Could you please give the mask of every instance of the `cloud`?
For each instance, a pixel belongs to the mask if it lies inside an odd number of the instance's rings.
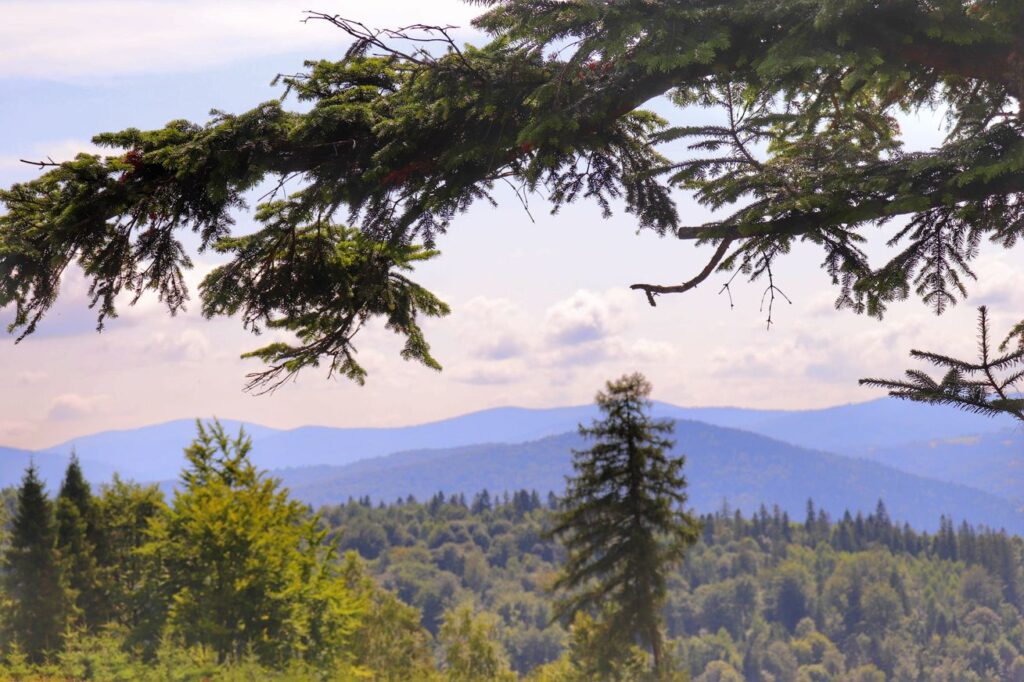
[[[602,294],[587,290],[579,290],[568,298],[550,307],[545,315],[545,324],[546,336],[551,343],[558,345],[577,345],[604,339],[620,331],[624,324],[625,307],[623,303],[621,292],[609,292]]]
[[[198,362],[208,357],[211,352],[211,345],[205,334],[195,329],[187,329],[177,334],[169,334],[158,332],[152,335],[142,351],[147,356],[165,362]]]
[[[56,301],[39,322],[35,332],[29,338],[33,340],[64,337],[95,333],[98,317],[98,310],[90,308],[89,283],[82,269],[75,265],[68,268],[61,278],[59,294]],[[116,319],[107,318],[104,322],[106,328],[131,326],[140,320],[136,317],[119,315]],[[5,329],[14,319],[14,305],[0,310],[0,323]],[[128,304],[129,296],[122,296],[118,306],[119,313],[131,307]]]
[[[219,3],[205,0],[104,0],[85,2],[78,0],[8,0],[2,4],[4,21],[0,24],[0,77],[35,78],[73,80],[79,77],[97,77],[194,70],[260,56],[329,48],[339,56],[348,41],[338,29],[323,22],[302,22],[311,3],[292,0],[227,0]],[[334,2],[329,9],[374,26],[396,26],[422,22],[466,25],[480,10],[455,0],[427,2],[412,0],[391,0],[381,3]]]
[[[570,383],[582,369],[602,367],[611,363],[616,369],[672,360],[676,351],[671,344],[643,338],[630,340],[622,337],[627,326],[629,297],[616,290],[601,292],[580,289],[567,298],[555,302],[540,314],[529,314],[519,305],[506,299],[477,297],[457,308],[459,345],[464,349],[465,360],[449,363],[450,374],[456,381],[478,385],[497,385],[520,384],[539,377],[548,385]]]
[[[16,442],[32,433],[33,429],[30,423],[26,421],[0,421],[0,447],[8,443]]]
[[[970,293],[969,303],[974,306],[986,305],[991,307],[993,312],[998,315],[1008,311],[1019,315],[1024,308],[1024,275],[1021,271],[1019,260],[1015,263],[1011,262],[1008,256],[1014,256],[1018,259],[1024,256],[1024,250],[1018,249],[1008,254],[1001,254],[1002,258],[998,257],[980,258],[974,269],[978,274],[979,280]]]
[[[522,361],[507,361],[477,362],[457,367],[452,373],[452,377],[459,382],[476,385],[507,385],[521,382],[529,376],[527,366]]]
[[[59,294],[54,304],[44,315],[33,334],[25,341],[96,334],[98,311],[90,306],[91,298],[88,294],[90,283],[82,269],[75,263],[66,269],[61,279]],[[123,330],[165,321],[171,317],[166,306],[153,291],[146,291],[133,306],[134,291],[123,291],[116,301],[117,317],[104,319],[104,331]],[[192,300],[186,303],[186,310],[176,316],[175,323],[201,319],[197,297],[199,282],[213,269],[214,264],[199,259],[192,269],[185,272],[185,282]],[[0,328],[5,329],[14,319],[14,304],[0,310]],[[158,338],[154,343],[160,345]]]
[[[491,298],[479,296],[470,300],[456,310],[456,318],[459,322],[460,336],[467,353],[474,357],[489,360],[505,360],[520,357],[530,352],[532,341],[527,331],[533,327],[528,316],[520,306],[507,299],[501,298]]]
[[[88,284],[81,270],[76,267],[70,267],[61,278],[60,291],[56,302],[44,315],[30,339],[56,338],[94,332],[97,325],[97,312],[89,308]],[[0,310],[0,325],[5,329],[15,320],[15,308],[13,304]],[[24,330],[18,329],[14,334],[19,334]]]
[[[91,415],[100,410],[108,398],[104,395],[95,395],[85,396],[68,392],[57,397],[51,402],[47,416],[47,420],[59,421],[72,420]]]

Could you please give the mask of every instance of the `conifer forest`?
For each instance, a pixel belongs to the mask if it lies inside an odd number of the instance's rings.
[[[469,0],[465,26],[418,19],[379,28],[367,17],[441,16],[443,2],[329,3],[286,16],[289,0],[143,2],[0,3],[0,242],[0,404],[0,680],[162,682],[336,680],[395,682],[1024,682],[1024,300],[1024,0]],[[271,100],[238,86],[245,73],[280,57]],[[195,89],[247,105],[195,115]]]
[[[433,680],[641,680],[652,675],[647,649],[626,639],[606,641],[607,613],[601,609],[559,617],[551,591],[572,552],[550,535],[563,508],[561,499],[526,490],[447,495],[374,504],[366,497],[312,511],[290,500],[286,491],[249,463],[245,439],[226,434],[213,424],[191,445],[178,490],[169,499],[157,488],[119,480],[92,491],[73,462],[60,489],[48,494],[29,470],[19,490],[5,490],[3,676],[13,680],[288,680],[322,679]],[[763,507],[750,516],[727,508],[691,519],[697,533],[679,565],[666,572],[661,624],[665,679],[722,680],[1013,680],[1024,677],[1024,583],[1021,538],[943,518],[936,533],[919,532],[891,520],[882,501],[872,513],[831,517],[809,500],[803,519]]]

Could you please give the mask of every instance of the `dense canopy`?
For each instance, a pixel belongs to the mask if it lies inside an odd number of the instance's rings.
[[[408,339],[402,355],[438,367],[419,328],[420,317],[446,315],[447,306],[407,277],[418,260],[433,257],[436,237],[475,201],[490,200],[497,183],[509,183],[520,193],[543,191],[555,209],[581,198],[631,213],[640,228],[716,246],[705,269],[680,285],[634,284],[649,298],[692,288],[716,271],[737,271],[772,288],[772,267],[799,241],[817,245],[838,292],[837,305],[881,317],[889,303],[915,294],[939,314],[967,294],[974,259],[985,241],[1010,249],[1024,234],[1024,126],[1019,105],[1024,89],[1024,4],[1021,0],[865,2],[861,0],[710,0],[491,0],[474,23],[490,37],[482,46],[459,46],[442,27],[416,26],[381,32],[334,16],[315,14],[354,38],[341,61],[309,61],[305,73],[279,77],[285,95],[304,103],[299,113],[274,100],[238,116],[217,111],[205,125],[174,120],[161,130],[99,134],[94,142],[112,149],[111,156],[82,155],[68,163],[41,162],[41,176],[0,192],[0,304],[17,306],[12,332],[30,334],[57,298],[61,274],[76,261],[90,278],[100,324],[115,314],[118,295],[156,291],[173,314],[188,300],[182,272],[192,265],[180,233],[191,229],[202,243],[231,257],[200,286],[205,315],[240,313],[247,328],[281,327],[297,335],[294,344],[274,343],[255,352],[269,367],[251,376],[253,388],[271,388],[303,367],[320,363],[361,382],[364,374],[352,355],[353,336],[375,316]],[[948,137],[933,151],[908,153],[901,142],[897,114],[938,107],[949,117]],[[660,95],[683,107],[712,107],[721,124],[676,127],[640,107]],[[260,230],[253,236],[232,237],[233,215],[253,188],[269,181],[275,187],[255,210]],[[706,225],[685,225],[672,197],[682,188],[720,216]],[[882,225],[891,250],[885,262],[870,263],[862,245]]]

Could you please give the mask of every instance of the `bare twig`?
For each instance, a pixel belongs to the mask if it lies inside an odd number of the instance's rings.
[[[775,301],[776,292],[791,305],[793,303],[784,292],[775,285],[770,258],[764,254],[764,266],[768,277],[769,283],[762,296],[761,305],[760,309],[763,313],[765,305],[765,298],[768,297],[768,302],[767,329],[770,329],[773,323],[772,315]]]
[[[56,162],[50,157],[47,157],[47,161],[32,161],[24,159],[19,159],[20,162],[26,164],[38,167],[40,169],[48,167],[57,167],[63,165],[62,163]]]
[[[690,280],[678,285],[666,286],[640,283],[631,285],[631,289],[644,291],[651,306],[656,306],[655,296],[667,293],[682,293],[694,288],[707,279],[721,262],[732,243],[732,238],[726,238],[719,245],[712,257],[700,273]]]

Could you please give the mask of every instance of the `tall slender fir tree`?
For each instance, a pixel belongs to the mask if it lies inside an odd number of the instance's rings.
[[[106,621],[106,602],[97,559],[97,546],[100,541],[96,513],[96,506],[89,483],[85,479],[77,456],[73,452],[56,501],[56,518],[57,546],[60,552],[64,573],[74,608],[75,619],[87,628],[97,627]]]
[[[36,662],[44,660],[48,654],[59,649],[67,622],[67,597],[62,579],[52,507],[33,464],[27,469],[18,493],[10,546],[7,550],[5,583],[6,591],[13,604],[8,622],[14,638],[31,661]]]
[[[606,606],[604,628],[611,642],[638,641],[650,646],[656,672],[663,673],[665,666],[661,611],[665,600],[667,571],[682,559],[685,549],[698,540],[700,523],[685,510],[684,458],[668,454],[674,443],[665,437],[673,431],[672,421],[654,421],[649,417],[651,384],[640,374],[635,373],[607,383],[605,391],[597,393],[596,402],[605,418],[588,427],[580,426],[581,435],[595,442],[589,449],[574,452],[575,476],[569,479],[566,494],[550,533],[563,541],[569,556],[555,587],[567,592],[557,611],[562,616]]]

